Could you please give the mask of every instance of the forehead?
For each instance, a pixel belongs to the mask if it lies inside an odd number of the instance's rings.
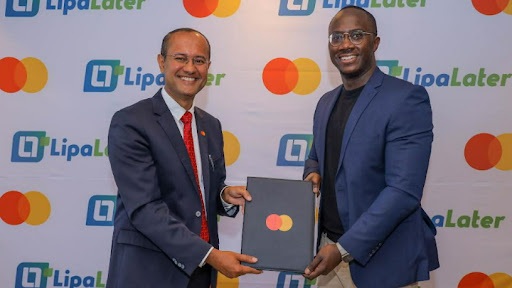
[[[345,32],[355,29],[361,29],[367,31],[373,30],[371,23],[368,16],[362,11],[354,9],[347,9],[338,13],[332,20],[329,26],[329,33],[336,31]]]
[[[207,56],[208,52],[208,45],[204,37],[198,33],[194,32],[178,32],[172,35],[169,40],[168,53],[181,53],[193,55],[200,55]]]

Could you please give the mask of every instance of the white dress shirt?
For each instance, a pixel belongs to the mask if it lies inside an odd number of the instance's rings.
[[[200,188],[202,196],[202,200],[205,208],[205,218],[208,214],[207,207],[205,200],[205,192],[203,179],[202,166],[199,143],[197,133],[197,127],[194,110],[195,104],[193,103],[191,108],[188,110],[192,115],[192,121],[191,125],[194,148],[195,155]],[[181,106],[162,88],[161,91],[164,101],[169,109],[174,119],[182,137],[183,137],[184,124],[181,122],[181,118],[187,111]],[[232,209],[234,205],[226,202],[221,198],[222,203],[226,212],[230,215],[234,212]],[[207,253],[201,262],[199,266],[200,267],[204,266],[206,259],[211,252],[213,248],[213,246]],[[227,186],[221,190],[221,196],[224,191]]]

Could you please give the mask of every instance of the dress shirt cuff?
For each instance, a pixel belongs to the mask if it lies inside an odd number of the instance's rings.
[[[221,190],[220,195],[222,204],[224,209],[228,216],[232,216],[234,215],[236,211],[235,206],[234,204],[228,203],[225,201],[224,200],[222,196],[226,188],[230,187],[231,186],[226,186]]]
[[[205,256],[202,260],[198,266],[200,268],[202,267],[207,263],[205,262],[207,258],[212,251],[214,247],[211,247],[208,252],[207,252]]]
[[[339,242],[336,242],[336,245],[339,251],[342,256],[346,254],[348,254],[348,252],[343,248]]]

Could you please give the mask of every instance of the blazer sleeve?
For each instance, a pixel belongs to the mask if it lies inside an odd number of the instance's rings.
[[[384,163],[385,171],[384,176],[386,187],[378,195],[371,205],[345,234],[339,239],[339,243],[359,262],[365,265],[386,239],[403,220],[419,208],[427,172],[433,138],[432,112],[428,95],[425,89],[420,86],[414,86],[407,94],[392,113],[385,132],[386,137],[384,151]]]
[[[219,181],[219,189],[217,192],[216,202],[217,204],[217,213],[222,216],[235,217],[238,213],[240,208],[239,205],[235,205],[233,204],[227,203],[230,208],[226,208],[223,203],[223,201],[221,198],[221,193],[229,186],[225,184],[226,174],[225,163],[224,146],[224,142],[222,132],[222,126],[220,121],[216,118],[217,127],[218,125],[217,131],[219,131],[219,141],[215,141],[220,143],[219,149],[221,156],[218,160],[219,162],[216,166],[215,170],[219,169],[218,183]]]
[[[109,158],[115,181],[117,185],[119,196],[126,210],[129,220],[134,227],[167,255],[171,259],[179,259],[180,267],[190,276],[212,246],[188,229],[181,220],[176,218],[162,199],[162,194],[159,187],[155,163],[151,151],[150,140],[145,133],[143,125],[144,121],[140,115],[122,110],[114,115],[111,122],[108,140]]]
[[[317,121],[316,116],[319,104],[318,103],[313,120],[313,139],[312,144],[309,155],[305,162],[304,170],[303,175],[303,179],[304,179],[311,173],[316,173],[320,174],[318,159],[315,142],[316,125]]]

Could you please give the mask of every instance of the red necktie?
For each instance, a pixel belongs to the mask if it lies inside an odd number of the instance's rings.
[[[201,232],[200,234],[201,238],[207,242],[209,242],[209,235],[207,223],[206,218],[205,208],[199,182],[198,173],[195,155],[193,138],[192,135],[192,130],[191,126],[192,114],[187,111],[181,118],[181,120],[184,125],[183,137],[186,148],[189,155],[194,173],[199,194],[201,202],[202,211],[201,212],[202,219],[201,228]]]

